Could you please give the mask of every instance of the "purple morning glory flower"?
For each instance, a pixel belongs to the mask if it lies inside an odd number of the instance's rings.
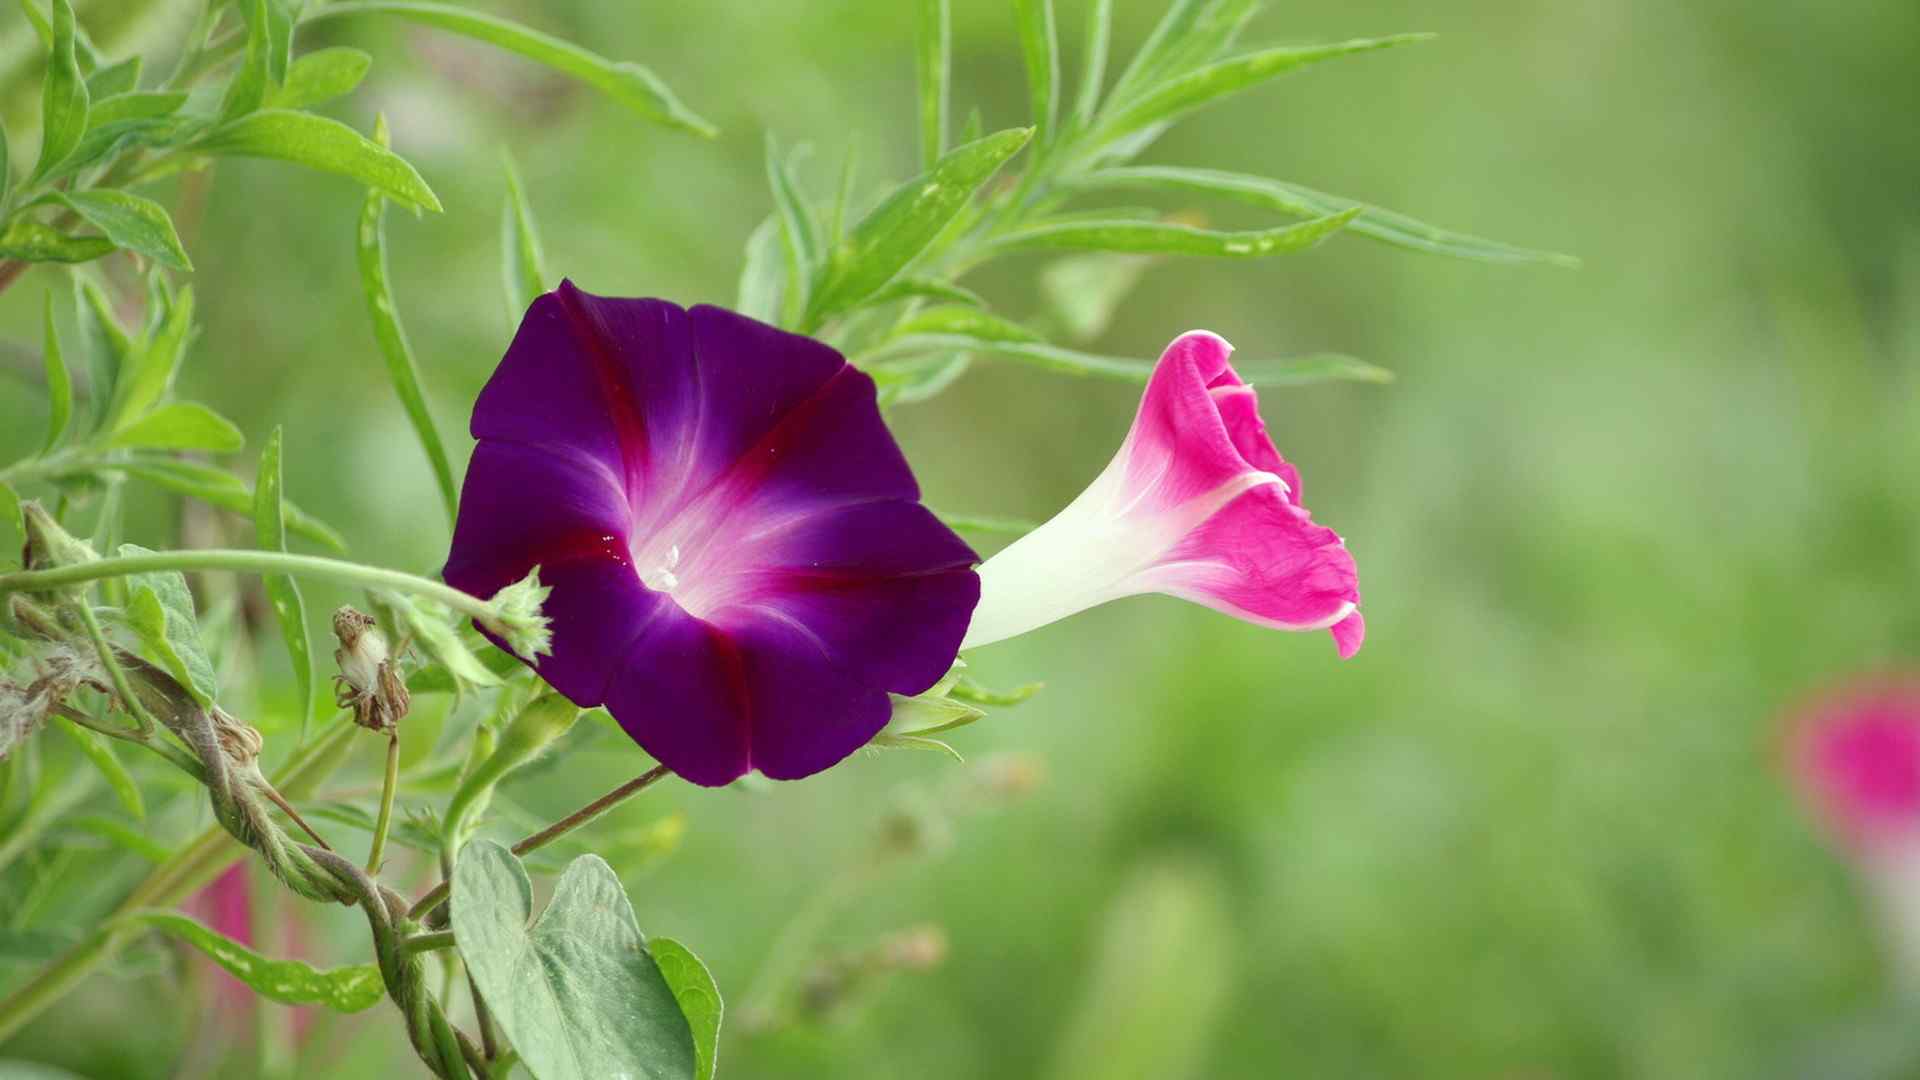
[[[640,747],[683,778],[705,785],[723,785],[754,769],[783,780],[824,770],[868,742],[891,716],[888,693],[919,694],[948,673],[979,596],[974,552],[918,502],[918,485],[877,410],[873,381],[828,346],[720,308],[593,296],[565,282],[532,304],[500,365],[476,401],[470,432],[479,441],[468,469],[445,579],[462,590],[487,597],[539,566],[553,632],[551,652],[532,661],[544,679],[583,708],[604,704]]]

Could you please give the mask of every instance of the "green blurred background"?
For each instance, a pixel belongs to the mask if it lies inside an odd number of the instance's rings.
[[[1279,635],[1163,598],[1124,601],[976,656],[983,682],[1046,681],[1040,697],[957,736],[970,764],[893,752],[756,794],[661,788],[594,832],[632,890],[643,926],[700,950],[731,999],[723,1077],[1888,1076],[1920,1073],[1920,1031],[1898,997],[1867,894],[1782,783],[1776,746],[1783,709],[1849,673],[1911,664],[1920,644],[1920,233],[1920,7],[1907,0],[1423,4],[1357,0],[1276,5],[1248,35],[1269,42],[1433,29],[1438,41],[1298,73],[1181,125],[1145,160],[1275,175],[1500,239],[1580,255],[1580,271],[1491,267],[1410,254],[1349,237],[1272,262],[1169,262],[1151,268],[1096,347],[1142,358],[1193,326],[1221,331],[1248,357],[1338,349],[1394,369],[1399,382],[1266,392],[1264,412],[1318,519],[1343,531],[1361,567],[1370,637],[1358,659],[1339,663],[1325,635]],[[337,21],[302,40],[373,48],[374,76],[333,113],[366,130],[379,109],[448,210],[390,222],[395,289],[444,423],[465,457],[464,412],[508,339],[497,248],[503,146],[519,160],[553,271],[598,292],[730,303],[746,236],[766,212],[762,132],[816,148],[802,173],[825,192],[850,141],[873,183],[914,167],[912,3],[477,3],[656,70],[725,133],[711,144],[640,125],[616,106],[502,55],[384,23]],[[384,380],[353,267],[354,186],[278,165],[222,164],[200,209],[182,213],[206,329],[182,385],[240,421],[253,443],[285,424],[291,497],[347,533],[359,558],[418,570],[438,566],[447,540],[428,472]],[[1044,518],[1104,465],[1131,420],[1134,391],[984,363],[946,397],[893,415],[932,504]],[[137,972],[96,980],[6,1048],[89,1076],[254,1075],[253,1029],[208,992]],[[1025,87],[1007,4],[956,0],[956,102],[999,128],[1024,122]],[[415,1068],[389,1006],[310,1031],[293,1073],[384,1077]],[[530,816],[551,816],[634,771],[639,755],[607,737],[506,792]],[[749,987],[796,916],[821,930],[797,961],[819,1016],[751,1035]],[[820,978],[819,954],[854,955],[915,926],[946,942],[939,964],[876,981]],[[0,450],[9,459],[38,439],[44,402],[23,380],[0,390]],[[337,910],[306,912],[310,950],[329,964],[362,959],[364,928]],[[1011,316],[1031,315],[1038,259],[996,266],[973,282]],[[29,344],[53,273],[36,272],[0,298],[0,330]],[[155,547],[183,542],[173,504],[139,496],[132,539]],[[1117,4],[1116,51],[1130,52],[1160,13],[1156,0]],[[641,834],[674,808],[686,814],[679,849],[663,859]],[[1076,63],[1084,5],[1062,0],[1064,49]],[[0,14],[0,57],[24,50],[24,21]]]

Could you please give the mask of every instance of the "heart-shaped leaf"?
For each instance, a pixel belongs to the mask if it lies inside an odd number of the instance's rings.
[[[692,1080],[697,1076],[694,1036],[671,988],[649,952],[621,883],[605,860],[584,854],[567,867],[545,912],[533,923],[531,882],[519,860],[504,847],[482,839],[466,847],[455,869],[452,897],[452,924],[459,950],[474,983],[526,1067],[540,1080],[625,1076],[653,1080]]]

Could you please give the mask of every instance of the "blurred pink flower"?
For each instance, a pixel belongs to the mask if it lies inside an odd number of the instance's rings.
[[[1230,365],[1231,344],[1209,331],[1191,331],[1169,344],[1152,373],[1134,424],[1113,461],[1085,491],[1057,515],[980,566],[981,596],[963,648],[1000,641],[1119,597],[1156,592],[1188,599],[1257,625],[1290,630],[1330,629],[1341,658],[1357,653],[1364,636],[1355,564],[1338,533],[1314,523],[1301,502],[1299,472],[1280,456],[1259,415],[1256,393]]]
[[[1790,767],[1824,822],[1840,840],[1855,852],[1873,854],[1920,844],[1920,679],[1909,677],[1881,677],[1860,681],[1816,700],[1798,713],[1790,733]]]

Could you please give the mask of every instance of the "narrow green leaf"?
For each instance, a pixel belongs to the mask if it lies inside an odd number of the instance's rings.
[[[381,591],[374,594],[375,603],[391,612],[397,629],[434,662],[449,672],[457,683],[473,687],[496,686],[502,681],[499,675],[482,663],[462,640],[460,630],[463,622],[441,605],[393,592]]]
[[[206,406],[193,402],[177,401],[164,404],[117,431],[109,441],[108,446],[182,450],[202,450],[214,453],[231,453],[244,447],[244,436],[234,424]]]
[[[920,130],[923,169],[932,170],[946,150],[949,122],[951,45],[951,21],[949,0],[921,0],[916,50]]]
[[[265,99],[272,81],[270,70],[270,29],[264,0],[239,0],[248,28],[245,50],[239,69],[227,84],[218,113],[219,123],[225,123],[251,113],[260,108]]]
[[[104,236],[72,236],[41,222],[17,215],[0,234],[0,257],[30,262],[81,263],[112,254],[118,247]]]
[[[396,16],[470,37],[518,54],[587,83],[643,117],[710,139],[719,133],[715,127],[686,107],[657,75],[637,63],[612,61],[574,44],[497,17],[452,4],[398,0],[351,0],[319,7],[305,16],[305,23],[333,17],[368,14]]]
[[[566,868],[545,911],[531,926],[532,888],[523,865],[505,847],[478,839],[464,850],[454,869],[451,911],[455,940],[472,980],[529,1072],[546,1080],[624,1076],[654,1080],[689,1080],[698,1075],[698,1055],[691,1025],[647,945],[619,879],[599,856],[582,855]]]
[[[280,109],[303,109],[352,93],[364,79],[372,63],[370,54],[355,48],[335,46],[313,51],[292,62],[283,84],[268,95],[266,107]]]
[[[695,1080],[713,1080],[717,1063],[718,1038],[723,1016],[723,1003],[717,984],[705,964],[686,946],[673,939],[656,937],[649,942],[648,949],[692,1030],[696,1055]]]
[[[996,691],[963,678],[951,688],[950,695],[957,699],[989,707],[1011,707],[1024,703],[1045,687],[1043,683],[1030,683],[1019,686],[1010,691]]]
[[[1298,386],[1333,381],[1359,382],[1381,384],[1392,382],[1395,377],[1391,371],[1346,354],[1324,353],[1291,358],[1272,362],[1236,365],[1243,377],[1251,385],[1270,387]]]
[[[966,207],[972,198],[1032,137],[1033,128],[1019,128],[1002,131],[959,147],[944,155],[929,171],[899,187],[868,214],[836,248],[818,291],[810,300],[806,326],[810,328],[867,299],[902,273]]]
[[[191,148],[205,154],[268,158],[286,161],[354,179],[409,206],[438,212],[442,209],[438,199],[410,163],[343,124],[314,114],[283,109],[264,109],[224,124],[193,143]]]
[[[126,610],[127,620],[148,652],[203,705],[211,705],[219,690],[215,672],[201,644],[193,599],[183,574],[173,571],[134,575],[128,578],[129,598]],[[125,543],[117,549],[120,556],[152,555],[152,551]]]
[[[106,296],[89,275],[77,272],[73,276],[75,317],[79,327],[89,384],[87,432],[101,429],[110,415],[121,372],[130,362],[136,349],[131,337],[119,323]]]
[[[781,156],[774,136],[768,131],[766,138],[766,167],[769,184],[780,220],[789,273],[782,324],[791,325],[799,316],[810,293],[810,286],[820,266],[820,244],[818,227],[811,209],[803,195],[787,161]]]
[[[63,438],[71,419],[73,391],[72,380],[64,358],[55,321],[53,296],[50,291],[45,297],[44,318],[44,361],[50,405],[49,431],[42,448],[43,453],[52,450]]]
[[[268,575],[263,578],[263,585],[278,622],[294,675],[297,698],[300,703],[300,745],[304,745],[321,706],[316,691],[315,667],[303,595],[292,575]],[[282,428],[275,426],[260,455],[255,488],[254,517],[257,544],[266,551],[287,551],[287,528],[283,495]]]
[[[1576,268],[1580,262],[1571,256],[1523,248],[1434,226],[1393,211],[1289,183],[1255,176],[1214,170],[1157,166],[1134,166],[1099,170],[1071,180],[1070,187],[1080,191],[1119,190],[1155,190],[1219,197],[1294,216],[1317,216],[1358,208],[1359,216],[1348,226],[1349,231],[1407,249],[1495,263],[1541,263]]]
[[[407,677],[407,689],[415,695],[431,693],[452,693],[460,689],[460,684],[446,666],[438,664],[431,664],[416,671]],[[510,674],[522,668],[524,664],[515,656],[488,643],[480,646],[477,652],[469,651],[491,675],[496,677]]]
[[[411,347],[399,318],[390,287],[384,227],[385,199],[378,189],[370,190],[364,203],[358,227],[358,260],[361,279],[375,335],[393,384],[432,468],[450,524],[456,517],[458,493],[449,460],[427,402]],[[384,115],[377,121],[376,138],[384,142],[387,134]]]
[[[23,565],[23,550],[25,542],[25,531],[20,499],[15,491],[7,484],[0,482],[0,567],[18,567]]]
[[[106,737],[62,716],[59,725],[99,771],[128,813],[137,820],[144,820],[146,811],[138,785],[126,767],[118,758]]]
[[[47,175],[47,181],[73,174],[103,159],[115,151],[132,145],[163,146],[204,126],[203,119],[177,115],[189,97],[185,93],[131,92],[94,102],[89,113],[87,130],[71,154]]]
[[[1247,258],[1258,258],[1304,250],[1346,227],[1361,212],[1355,208],[1297,224],[1264,230],[1216,231],[1167,222],[1103,221],[1040,222],[1008,233],[997,244],[1004,250],[1051,249],[1099,250],[1143,254],[1168,254]]]
[[[55,40],[52,26],[47,17],[38,10],[34,0],[18,0],[18,6],[30,22],[40,43],[40,48],[50,50],[54,48]]]
[[[286,1005],[320,1005],[337,1012],[352,1013],[369,1009],[385,997],[385,987],[377,965],[363,964],[321,970],[300,961],[271,959],[174,911],[146,910],[124,915],[120,921],[152,927],[191,945],[261,995]]]
[[[892,713],[883,733],[892,736],[929,736],[956,730],[970,725],[985,717],[985,712],[969,704],[952,700],[943,693],[930,692],[916,696],[891,695]]]
[[[1169,121],[1218,100],[1278,76],[1326,60],[1427,40],[1431,34],[1406,34],[1374,39],[1358,39],[1326,45],[1272,48],[1217,62],[1177,77],[1146,92],[1097,125],[1097,141],[1110,142],[1137,131]]]
[[[176,269],[191,270],[191,266],[166,209],[154,201],[124,191],[108,189],[93,189],[69,194],[55,191],[50,198],[72,210],[100,230],[117,245]]]
[[[1059,52],[1052,0],[1013,0],[1016,22],[1028,79],[1030,112],[1036,131],[1036,142],[1043,146],[1052,139],[1057,116],[1059,91]]]
[[[1196,18],[1199,0],[1172,0],[1148,38],[1134,54],[1114,84],[1111,100],[1123,101],[1165,71],[1167,52],[1190,31],[1192,19]]]
[[[0,124],[0,205],[4,205],[11,189],[12,173],[10,161],[9,141],[5,129],[4,124]]]
[[[883,408],[927,400],[945,391],[970,368],[972,361],[971,353],[951,351],[888,363],[885,367],[868,368],[868,374],[875,380],[878,404]]]
[[[740,313],[770,324],[777,324],[781,319],[787,267],[781,221],[777,213],[767,216],[750,236],[746,246],[736,308]]]
[[[171,850],[130,827],[121,819],[100,815],[78,815],[62,820],[63,827],[94,836],[149,862],[157,864],[165,861],[174,854]]]
[[[1076,127],[1084,129],[1090,124],[1097,111],[1102,91],[1110,45],[1113,0],[1094,0],[1088,16],[1086,47],[1080,88],[1073,115]]]
[[[137,87],[142,69],[142,58],[136,55],[95,71],[87,80],[88,93],[90,101],[97,104],[108,98],[134,91]]]
[[[289,77],[294,34],[301,8],[308,0],[266,0],[258,14],[264,16],[266,31],[267,76],[270,86],[282,83]],[[243,2],[243,13],[247,10]]]
[[[914,334],[959,334],[988,341],[1033,342],[1041,340],[1041,335],[1028,328],[977,307],[960,305],[935,306],[918,312],[902,320],[895,328],[895,333],[902,336]]]
[[[69,0],[52,0],[51,15],[52,44],[42,91],[42,143],[37,163],[28,183],[35,183],[47,175],[72,152],[87,127],[89,96],[76,54],[76,30],[73,10]]]
[[[217,467],[170,458],[147,458],[115,463],[111,467],[127,475],[172,492],[190,497],[227,511],[251,516],[255,506],[255,494],[241,479]],[[283,501],[283,511],[290,531],[342,554],[348,550],[345,540],[337,531],[292,504]]]
[[[1020,536],[1038,527],[1038,523],[1020,519],[985,515],[958,514],[935,510],[935,514],[943,522],[956,531],[999,535]]]
[[[163,320],[143,348],[133,347],[120,371],[108,426],[115,431],[123,430],[144,417],[170,395],[175,377],[193,331],[194,293],[190,286],[171,299],[161,293],[151,307]]]
[[[899,300],[924,298],[984,308],[986,301],[977,294],[961,286],[929,278],[902,277],[896,279],[869,297],[867,303],[874,306]]]
[[[517,324],[535,298],[547,291],[543,254],[531,208],[525,196],[521,181],[511,155],[503,158],[508,197],[503,207],[502,228],[503,279],[511,320]]]

